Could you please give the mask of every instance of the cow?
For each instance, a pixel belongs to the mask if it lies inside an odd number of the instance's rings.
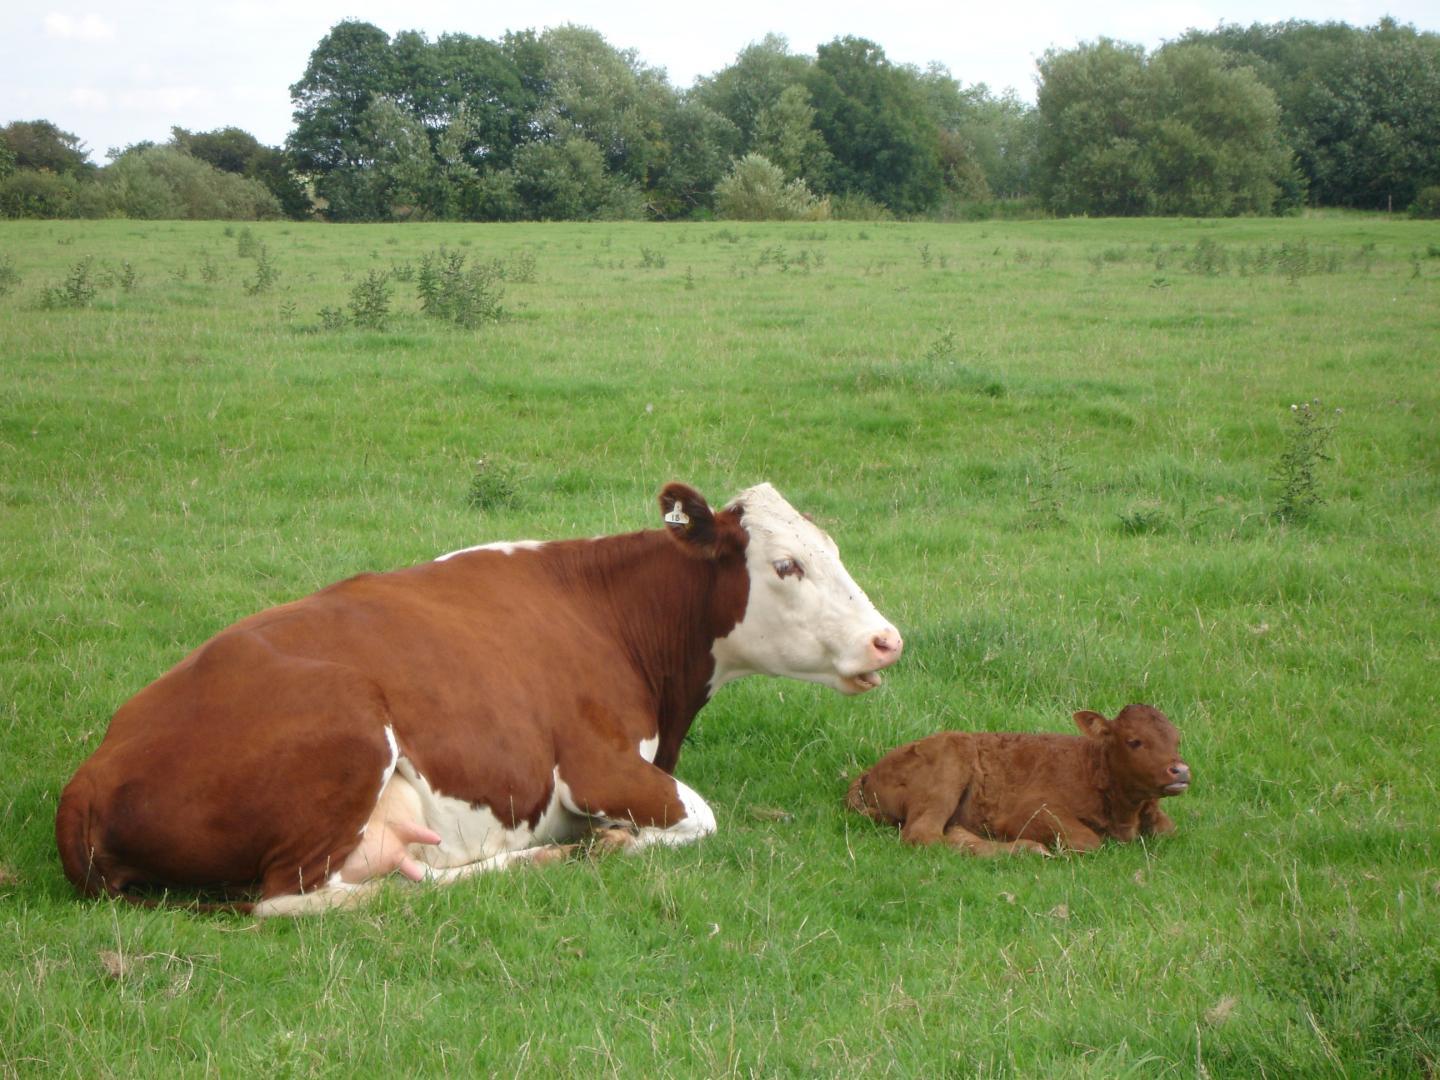
[[[1107,836],[1121,842],[1174,831],[1173,821],[1159,808],[1158,799],[1183,793],[1190,785],[1190,767],[1178,756],[1179,732],[1163,713],[1147,704],[1129,704],[1112,721],[1091,710],[1076,711],[1072,716],[1082,735],[943,731],[892,750],[850,784],[845,801],[850,808],[899,829],[902,839],[911,844],[945,843],[965,853],[983,856],[1026,852],[1050,854],[1053,847],[1081,852],[1098,848]]]
[[[156,889],[222,895],[218,905],[265,916],[299,914],[355,904],[392,874],[445,883],[517,863],[548,861],[592,827],[628,850],[688,843],[716,831],[715,815],[702,797],[672,775],[691,720],[719,688],[743,675],[762,674],[811,681],[853,696],[873,689],[903,651],[902,637],[848,574],[831,537],[766,483],[749,488],[717,512],[690,486],[672,482],[660,492],[661,528],[589,539],[481,544],[390,573],[364,574],[243,619],[212,637],[117,710],[99,747],[63,789],[55,832],[65,874],[81,893],[156,903]]]

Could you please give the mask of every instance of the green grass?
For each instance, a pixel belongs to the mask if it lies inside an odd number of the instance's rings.
[[[1440,1056],[1440,800],[1436,795],[1440,489],[1440,224],[1328,215],[1288,221],[1078,221],[978,224],[249,226],[280,274],[274,289],[250,296],[256,266],[221,223],[0,223],[0,260],[12,269],[0,316],[0,993],[0,1075],[327,1074],[1086,1076],[1435,1075]],[[906,655],[881,689],[855,701],[803,684],[750,680],[724,690],[699,718],[677,772],[716,806],[721,833],[696,847],[505,874],[436,891],[396,885],[363,912],[268,923],[78,900],[61,875],[51,833],[56,796],[120,703],[229,621],[362,570],[393,568],[487,539],[594,534],[657,525],[654,492],[677,478],[719,500],[767,478],[838,536],[849,568],[908,637]],[[1178,835],[1079,858],[984,862],[900,847],[895,836],[841,810],[845,778],[897,743],[944,728],[1066,730],[1071,710],[1158,704],[1183,730],[1196,787],[1170,807]],[[534,281],[504,283],[504,319],[469,330],[421,314],[414,287],[394,277],[443,245],[473,261],[534,259]],[[1317,475],[1324,503],[1302,524],[1274,516],[1295,402],[1344,409]],[[325,328],[370,270],[393,271],[387,329]],[[42,298],[88,256],[98,283],[89,307],[42,306]]]

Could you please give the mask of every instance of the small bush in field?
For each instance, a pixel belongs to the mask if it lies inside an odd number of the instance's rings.
[[[371,269],[351,290],[349,307],[354,324],[365,329],[383,330],[388,322],[390,301],[389,272]]]
[[[1299,523],[1309,519],[1324,502],[1319,479],[1320,464],[1332,460],[1326,452],[1340,411],[1336,410],[1328,416],[1322,412],[1320,400],[1291,405],[1292,426],[1274,476],[1281,488],[1273,513],[1280,520]]]
[[[268,292],[274,287],[279,278],[279,272],[270,258],[267,246],[258,244],[255,253],[255,276],[243,284],[247,295],[255,296]]]
[[[494,264],[466,266],[466,254],[441,248],[438,252],[422,255],[416,277],[416,285],[423,311],[430,316],[447,320],[466,328],[473,328],[485,322],[496,322],[503,314],[503,288],[499,269]]]
[[[47,288],[42,295],[42,306],[49,308],[86,307],[93,303],[97,290],[93,256],[86,256],[71,266],[63,281]]]

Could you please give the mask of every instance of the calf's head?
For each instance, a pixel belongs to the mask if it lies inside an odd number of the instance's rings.
[[[1122,709],[1112,721],[1088,709],[1076,712],[1073,718],[1082,733],[1103,744],[1113,784],[1138,798],[1154,798],[1181,794],[1190,786],[1190,770],[1179,754],[1180,733],[1162,712],[1148,705],[1132,704]]]
[[[770,484],[761,484],[744,491],[718,515],[712,514],[698,494],[682,485],[669,485],[659,497],[667,526],[699,550],[717,550],[727,544],[742,546],[748,589],[743,618],[714,646],[715,670],[710,683],[712,691],[733,678],[758,673],[818,682],[848,694],[860,694],[881,684],[879,672],[899,659],[904,645],[900,633],[878,611],[847,571],[830,536],[789,504]]]

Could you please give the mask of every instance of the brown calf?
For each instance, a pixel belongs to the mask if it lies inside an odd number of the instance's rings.
[[[1179,733],[1162,712],[1148,705],[1130,704],[1112,721],[1088,709],[1073,714],[1082,736],[1054,734],[942,732],[894,749],[850,785],[846,804],[877,821],[900,826],[903,840],[916,844],[943,842],[975,855],[1028,851],[1048,854],[1052,844],[1079,851],[1094,850],[1108,836],[1121,841],[1174,831],[1174,823],[1159,809],[1158,800],[1187,790],[1191,773],[1178,754]]]

